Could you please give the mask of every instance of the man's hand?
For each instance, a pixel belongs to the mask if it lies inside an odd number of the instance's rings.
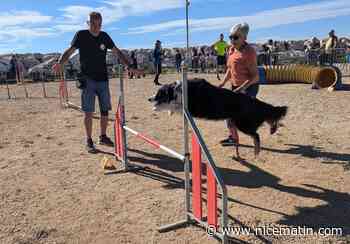
[[[76,48],[72,46],[71,47],[64,51],[64,52],[57,63],[55,63],[52,67],[53,71],[57,74],[63,73],[64,67],[64,65],[72,54],[75,52]]]
[[[52,67],[52,71],[53,70],[55,74],[59,74],[63,72],[63,65],[62,65],[58,62],[59,63],[55,63]]]

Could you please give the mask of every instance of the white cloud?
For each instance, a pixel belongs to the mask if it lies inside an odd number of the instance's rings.
[[[298,23],[303,23],[309,21],[330,18],[340,16],[345,16],[350,15],[350,0],[336,0],[328,2],[324,1],[316,3],[300,5],[286,8],[283,8],[259,12],[255,14],[247,16],[240,16],[198,19],[190,19],[191,32],[217,30],[227,30],[234,24],[242,22],[248,22],[253,29],[269,28],[277,26]],[[131,28],[129,30],[126,34],[140,34],[152,32],[168,31],[174,29],[181,29],[185,28],[185,20],[175,20],[173,21],[165,22],[153,25],[147,25]]]
[[[42,15],[38,12],[34,11],[11,11],[13,12],[8,12],[0,13],[0,28],[8,26],[28,25],[39,24],[47,23],[51,21],[53,17],[49,16]]]
[[[15,46],[16,42],[21,43],[25,43],[36,38],[40,38],[52,36],[57,35],[57,33],[54,29],[50,28],[34,27],[28,27],[24,28],[15,26],[16,27],[8,27],[1,29],[0,30],[0,41],[4,44],[11,44],[11,43]]]
[[[8,27],[0,30],[0,53],[19,52],[30,49],[32,45],[31,46],[31,41],[35,39],[39,40],[41,38],[49,37],[57,35],[57,31],[51,28],[41,28],[39,27],[35,28],[31,27],[31,28],[28,27],[24,28],[15,26],[13,27]]]
[[[140,34],[154,32],[163,31],[171,29],[176,29],[180,27],[185,27],[186,21],[184,20],[174,20],[176,21],[172,21],[164,22],[159,24],[147,25],[138,27],[130,28],[129,27],[129,32],[125,34]],[[191,26],[193,27],[193,19],[191,22]],[[180,30],[175,30],[178,31]]]
[[[9,44],[2,44],[4,43],[0,44],[0,53],[11,53],[22,52],[27,52],[31,49],[31,45],[29,44],[18,43],[14,44],[13,43]]]
[[[156,0],[111,0],[103,2],[111,6],[115,9],[121,10],[124,12],[125,16],[128,15],[135,15],[144,14],[157,11],[179,8],[184,6],[184,0],[160,0],[162,1]]]
[[[121,29],[118,27],[111,27],[107,28],[108,31],[112,31],[119,30]]]
[[[183,35],[186,33],[186,29],[184,28],[182,29],[176,29],[169,32],[168,32],[161,34],[160,35],[160,36],[165,37],[169,37]],[[124,33],[122,34],[126,35],[128,34]]]
[[[30,41],[36,38],[42,38],[55,35],[57,34],[54,29],[46,26],[53,21],[54,18],[51,16],[43,15],[36,11],[12,11],[8,12],[4,12],[0,14],[0,40],[1,44],[0,49],[0,53],[7,52],[19,51],[30,48]]]
[[[109,24],[117,21],[124,17],[131,16],[148,14],[153,12],[172,9],[180,8],[184,6],[184,1],[182,0],[119,0],[110,0],[106,1],[103,1],[101,6],[94,8],[89,6],[75,5],[67,6],[60,9],[63,13],[63,17],[61,20],[61,24],[78,24],[85,23],[88,18],[88,14],[92,11],[97,11],[102,13],[104,24]]]
[[[29,41],[35,38],[47,37],[55,34],[55,31],[51,28],[45,27],[41,27],[42,25],[46,25],[53,20],[52,16],[43,15],[36,11],[12,11],[10,12],[5,12],[0,14],[0,41],[2,45],[1,50],[3,50],[7,47],[12,50],[16,49],[22,49],[23,47],[27,47]]]
[[[63,12],[62,19],[62,20],[58,21],[62,24],[81,24],[86,22],[88,18],[88,14],[92,11],[95,10],[91,7],[78,5],[72,5],[59,9]]]
[[[78,25],[74,24],[76,25],[68,24],[59,24],[52,27],[56,30],[60,32],[59,33],[71,32],[75,32],[82,29],[86,28],[86,25],[84,24]]]

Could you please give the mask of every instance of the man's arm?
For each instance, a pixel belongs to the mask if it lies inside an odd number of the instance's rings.
[[[76,48],[72,46],[70,48],[66,49],[64,53],[63,53],[59,59],[58,63],[62,66],[68,61],[70,57],[76,50]]]
[[[64,64],[68,61],[70,57],[76,50],[76,48],[72,46],[70,48],[66,49],[59,59],[57,63],[52,66],[53,70],[57,73],[61,73],[63,70]]]
[[[128,60],[124,54],[116,47],[113,47],[112,50],[113,54],[117,56],[118,58],[122,63],[124,65],[128,67],[130,66],[130,64]]]

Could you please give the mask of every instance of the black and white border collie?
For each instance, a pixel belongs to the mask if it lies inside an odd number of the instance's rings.
[[[210,120],[220,120],[231,119],[235,124],[238,130],[252,137],[254,141],[255,151],[256,157],[259,153],[260,149],[260,138],[257,132],[258,128],[266,121],[270,126],[270,133],[273,134],[276,132],[279,122],[287,113],[287,106],[274,106],[243,94],[239,93],[235,93],[227,89],[217,87],[202,79],[188,79],[188,109],[191,115],[196,118],[200,118]],[[181,82],[176,82],[164,85],[157,91],[156,95],[147,100],[154,103],[153,111],[167,111],[171,114],[174,112],[182,112],[182,86]],[[237,143],[236,148],[237,158],[239,156]]]

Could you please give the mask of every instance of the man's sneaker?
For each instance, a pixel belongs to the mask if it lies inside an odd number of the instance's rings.
[[[96,149],[94,144],[91,138],[87,140],[86,148],[89,154],[90,153],[97,153],[97,149]]]
[[[100,145],[104,145],[113,147],[114,145],[113,141],[108,137],[105,135],[101,135],[99,138],[99,143]]]
[[[237,141],[230,136],[229,137],[221,141],[220,142],[221,145],[224,146],[232,146],[237,144]]]

